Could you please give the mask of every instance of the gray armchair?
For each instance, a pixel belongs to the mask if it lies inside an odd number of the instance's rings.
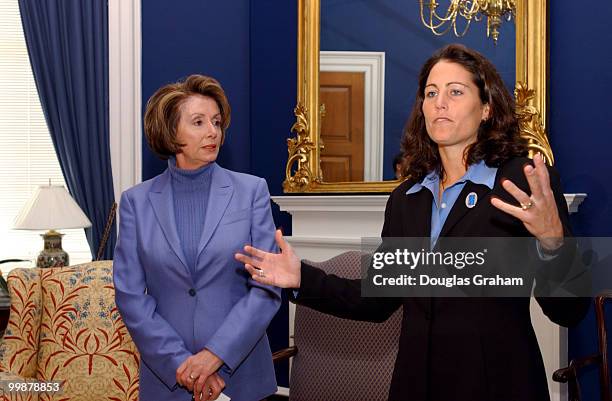
[[[295,315],[294,346],[274,353],[275,362],[293,357],[290,379],[290,401],[319,401],[323,400],[380,401],[387,400],[390,383],[397,352],[401,320],[401,309],[397,311],[385,322],[380,324],[354,321],[338,318],[318,312],[303,306],[297,305]],[[359,279],[362,253],[355,251],[350,251],[320,263],[308,263],[338,276]]]

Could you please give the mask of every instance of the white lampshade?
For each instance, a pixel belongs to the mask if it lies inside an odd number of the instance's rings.
[[[91,222],[78,205],[62,185],[47,185],[38,187],[38,188],[32,197],[24,206],[15,219],[14,226],[15,229],[31,230],[43,230],[66,229],[91,227]]]

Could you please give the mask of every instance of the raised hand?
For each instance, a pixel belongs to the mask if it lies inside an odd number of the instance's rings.
[[[283,288],[299,288],[301,279],[301,265],[300,260],[294,252],[292,248],[284,239],[280,230],[276,230],[275,237],[276,242],[282,252],[277,254],[263,251],[250,246],[245,246],[244,251],[247,255],[240,253],[235,253],[235,258],[242,263],[244,263],[246,269],[254,280],[263,284],[271,285]]]
[[[503,188],[519,202],[521,206],[514,206],[496,198],[490,199],[493,206],[521,220],[528,231],[538,239],[542,247],[548,250],[555,250],[563,244],[563,229],[553,192],[550,185],[550,179],[547,168],[541,156],[537,154],[533,158],[535,167],[528,165],[524,167],[524,173],[527,179],[531,193],[531,197],[509,180],[505,179],[502,183]]]

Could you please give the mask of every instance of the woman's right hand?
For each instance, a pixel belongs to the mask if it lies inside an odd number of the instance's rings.
[[[280,230],[276,230],[275,237],[276,242],[282,252],[277,254],[266,252],[251,246],[245,246],[244,250],[247,255],[240,253],[235,253],[235,258],[242,263],[244,263],[247,270],[251,275],[252,279],[260,283],[275,286],[282,288],[299,288],[301,279],[301,264],[300,260],[294,252],[292,248],[284,239]]]

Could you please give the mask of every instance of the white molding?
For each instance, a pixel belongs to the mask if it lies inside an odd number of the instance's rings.
[[[320,237],[296,236],[292,236],[288,237],[288,240],[293,247],[314,246],[325,248],[337,249],[338,247],[347,248],[350,250],[356,250],[361,251],[363,247],[363,242],[362,238],[330,237]]]
[[[384,150],[384,96],[385,74],[385,52],[380,52],[320,51],[320,71],[343,72],[361,72],[365,73],[364,88],[365,103],[364,108],[364,181],[381,181],[383,176]]]
[[[382,228],[385,207],[388,195],[373,195],[351,196],[334,195],[330,196],[275,196],[271,199],[279,205],[281,211],[286,211],[292,214],[292,236],[300,237],[320,238],[324,237],[349,238],[359,240],[363,237],[378,237]],[[333,221],[333,231],[327,231],[331,221]],[[311,259],[309,255],[300,256]],[[342,245],[335,249],[343,249]],[[326,257],[331,254],[320,255]]]
[[[288,397],[289,397],[290,394],[289,393],[290,389],[287,387],[278,386],[278,388],[276,394],[277,395]]]
[[[274,196],[270,198],[280,206],[280,211],[286,211],[292,214],[295,212],[312,212],[316,211],[327,212],[382,212],[383,214],[389,195],[341,195],[319,196]],[[580,204],[587,198],[587,193],[567,193],[564,194],[568,207],[570,213],[577,213]]]
[[[271,199],[279,205],[281,211],[287,211],[291,213],[295,211],[337,211],[342,212],[365,211],[373,211],[384,212],[388,195],[356,195],[351,196],[341,195],[331,195],[329,196],[273,196]]]
[[[567,193],[569,194],[564,194],[568,207],[569,213],[576,213],[578,210],[580,204],[586,199],[587,195],[586,193]]]
[[[121,193],[128,188],[142,181],[142,153],[141,146],[142,140],[141,95],[141,5],[140,0],[108,0],[109,14],[109,123],[111,159],[115,200],[119,201]]]

